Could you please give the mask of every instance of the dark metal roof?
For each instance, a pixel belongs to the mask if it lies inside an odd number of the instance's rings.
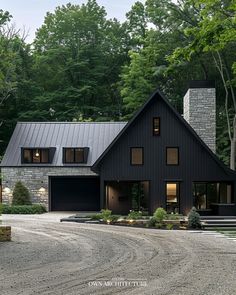
[[[174,116],[176,116],[183,125],[183,128],[187,128],[188,130],[192,135],[201,145],[216,162],[225,172],[226,173],[232,173],[236,176],[236,171],[232,170],[225,165],[212,151],[198,135],[195,131],[188,123],[177,111],[170,103],[165,97],[163,93],[159,90],[157,89],[143,105],[135,114],[132,118],[115,138],[107,148],[100,156],[96,161],[92,167],[93,172],[99,172],[99,166],[102,162],[103,159],[116,143],[122,136],[126,131],[126,130],[130,128],[135,120],[137,120],[140,115],[144,112],[146,108],[153,100],[158,99],[162,99],[171,110],[172,111]]]
[[[88,160],[86,164],[74,165],[73,166],[92,166],[94,163],[104,151],[123,128],[126,124],[126,122],[88,122],[84,123],[62,122],[19,122],[16,126],[0,166],[2,167],[29,166],[34,166],[31,164],[21,164],[21,147],[29,148],[38,147],[36,148],[44,147],[51,148],[55,147],[56,150],[52,164],[40,164],[40,166],[71,166],[62,162],[62,147],[89,147]]]

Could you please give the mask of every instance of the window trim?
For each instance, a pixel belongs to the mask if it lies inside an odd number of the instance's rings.
[[[179,150],[179,146],[167,146],[166,149],[166,165],[169,166],[179,166],[180,160],[179,158],[180,154]],[[175,149],[177,149],[178,160],[177,164],[168,164],[168,152],[167,154],[168,149],[172,149],[170,148]]]
[[[144,164],[144,147],[136,146],[132,147],[130,147],[130,165],[133,166],[143,166]],[[132,161],[132,149],[141,149],[142,151],[142,164],[133,164]]]
[[[22,147],[22,154],[21,156],[22,160],[22,164],[27,164],[32,165],[30,164],[37,165],[49,164],[51,163],[50,158],[50,148],[44,147],[32,147],[28,148],[26,147]],[[34,150],[38,150],[40,155],[39,158],[40,158],[40,162],[34,162],[33,159],[33,152]],[[41,159],[42,158],[41,155],[42,150],[46,150],[48,153],[48,161],[46,162],[42,162]],[[30,155],[31,161],[29,162],[25,162],[24,159],[24,152],[25,150],[29,150],[30,151]]]
[[[67,165],[72,164],[72,165],[75,164],[86,164],[86,160],[85,153],[86,148],[82,147],[63,147],[63,163],[65,164],[69,164]],[[74,161],[72,162],[67,162],[66,159],[66,150],[68,149],[73,149],[73,159]],[[76,152],[75,154],[76,149],[80,149],[83,150],[83,159],[82,163],[81,161],[79,162],[75,161],[76,158]]]
[[[159,117],[153,117],[152,126],[152,130],[153,136],[160,136],[161,132],[161,118]],[[159,121],[159,131],[160,132],[156,133],[155,132],[154,124],[155,125],[154,123],[157,118]]]

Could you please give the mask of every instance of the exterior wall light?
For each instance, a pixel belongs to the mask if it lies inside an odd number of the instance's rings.
[[[39,190],[40,193],[45,193],[46,189],[43,187],[42,186]]]
[[[9,187],[5,187],[3,191],[7,194],[10,194],[11,193],[11,189]]]

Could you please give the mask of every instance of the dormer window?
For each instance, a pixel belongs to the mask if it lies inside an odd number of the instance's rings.
[[[83,163],[87,163],[88,149],[89,148],[81,148],[77,147],[79,148],[63,148],[63,162],[66,164],[70,164],[77,163],[75,164]]]
[[[45,164],[50,163],[50,149],[48,148],[23,148],[22,153],[22,163],[27,164]]]
[[[157,117],[153,118],[153,135],[156,136],[160,135],[160,117]]]

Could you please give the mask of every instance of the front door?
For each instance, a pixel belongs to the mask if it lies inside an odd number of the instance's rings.
[[[179,182],[167,182],[166,185],[166,209],[168,213],[179,213]]]

